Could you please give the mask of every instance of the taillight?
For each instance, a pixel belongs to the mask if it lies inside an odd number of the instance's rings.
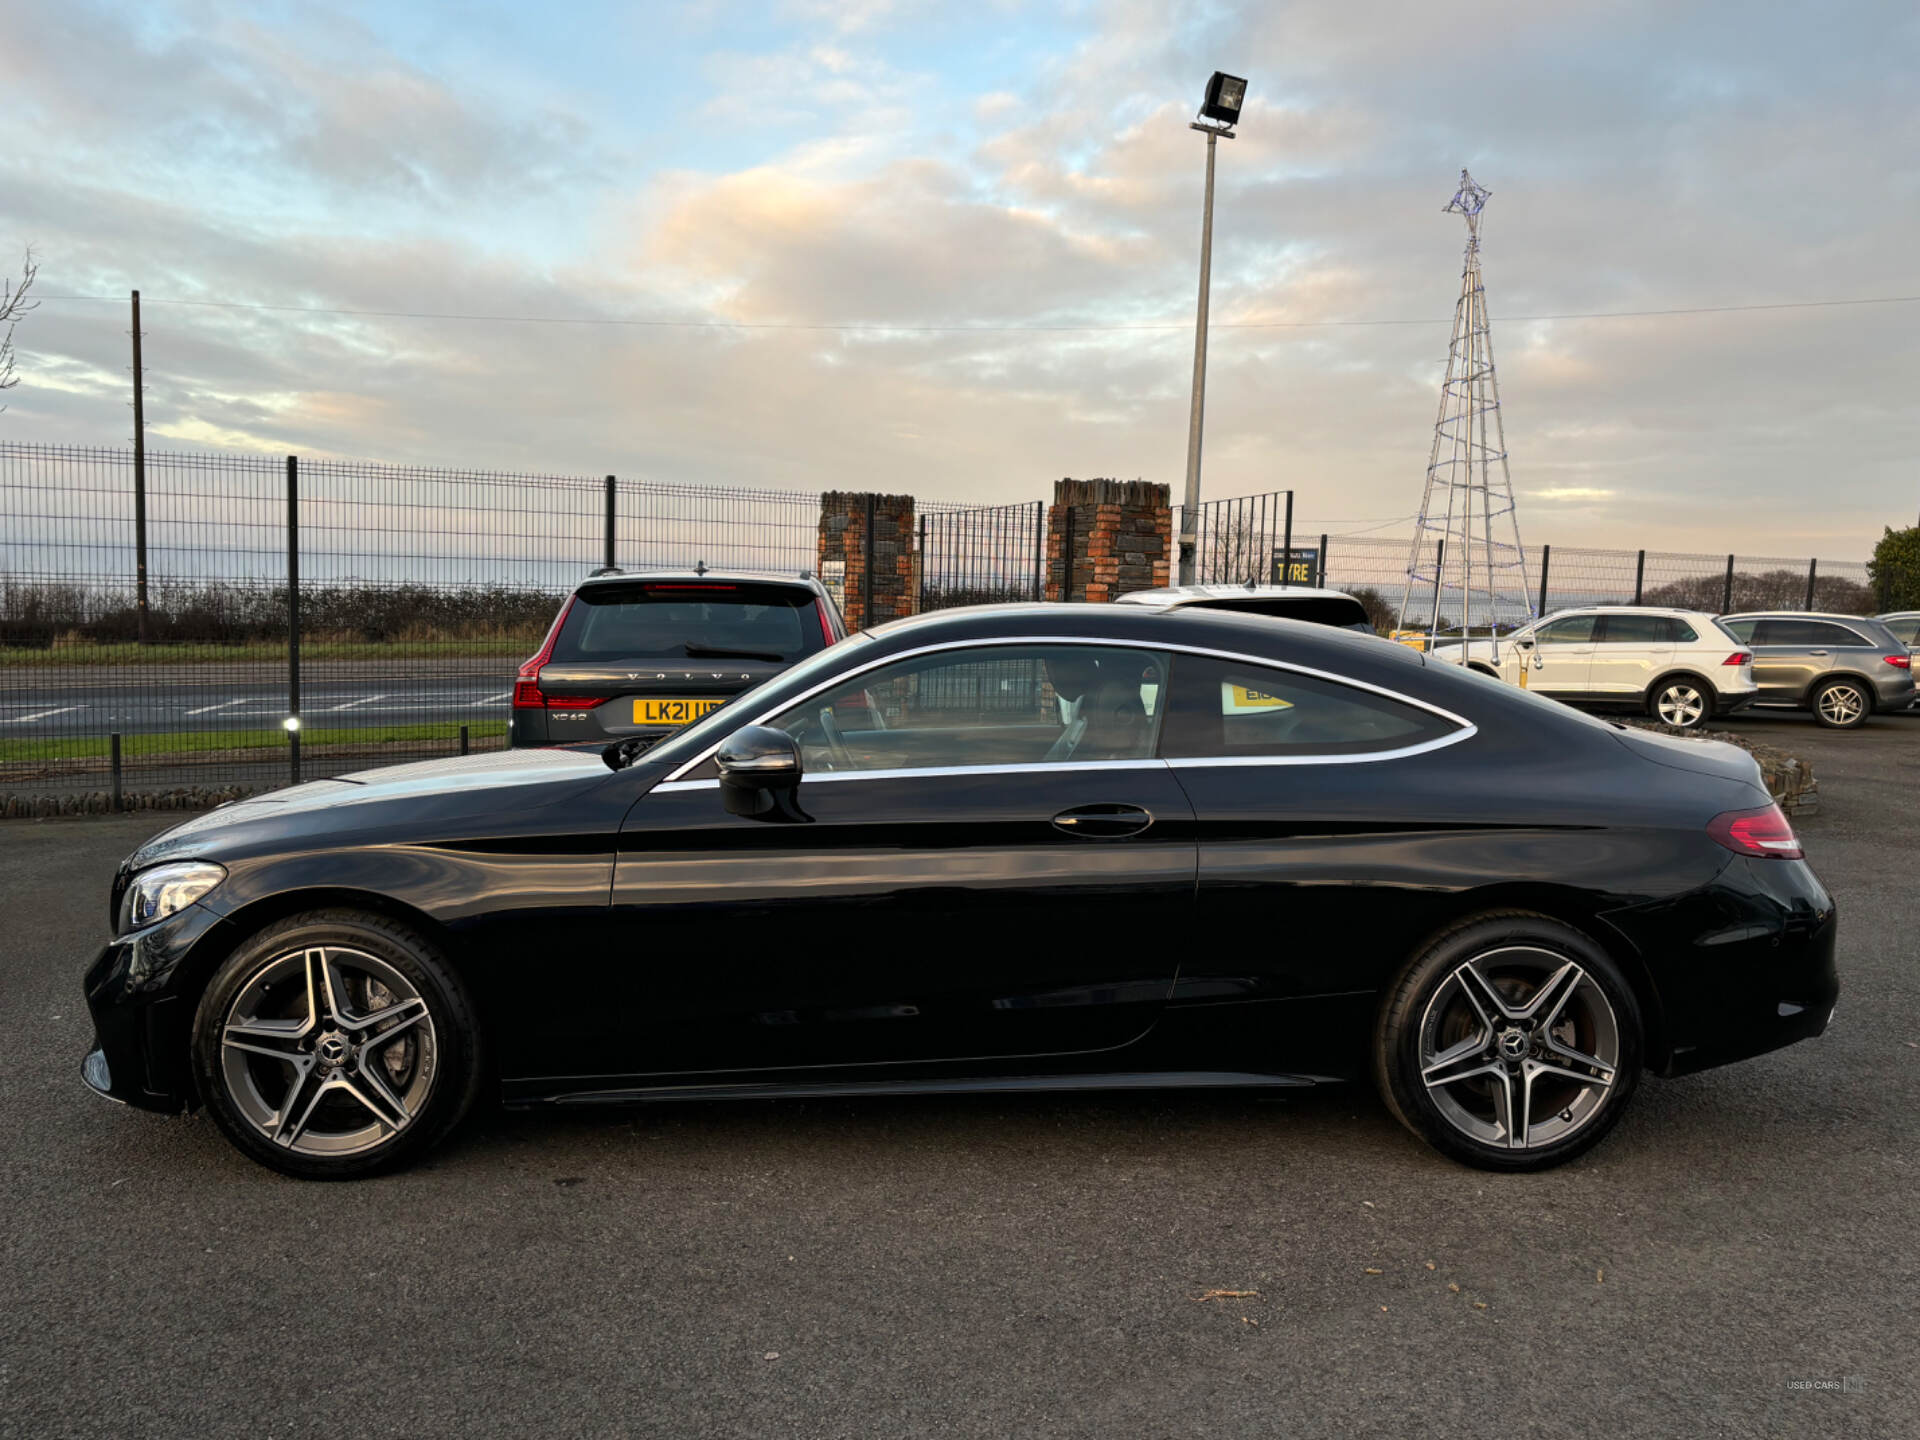
[[[551,710],[587,710],[604,703],[609,697],[604,696],[594,697],[552,695],[544,693],[539,687],[537,680],[522,680],[515,684],[512,705],[516,708],[529,708]]]
[[[1750,652],[1741,651],[1730,654],[1723,662],[1723,666],[1732,667],[1742,666],[1750,662],[1752,657]]]
[[[1725,812],[1715,817],[1708,825],[1708,833],[1717,843],[1737,854],[1766,858],[1799,859],[1805,855],[1787,819],[1775,803],[1759,809]]]
[[[513,708],[545,708],[546,700],[538,686],[539,673],[550,658],[559,633],[573,605],[575,597],[569,596],[546,635],[538,652],[519,666],[512,701]]]
[[[1911,656],[1906,654],[1883,655],[1884,662],[1897,668],[1906,669],[1911,669]]]
[[[825,601],[816,600],[816,615],[822,631],[823,641],[826,646],[831,646],[835,641],[827,611]]]

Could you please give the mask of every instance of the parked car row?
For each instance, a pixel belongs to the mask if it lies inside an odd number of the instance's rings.
[[[1634,710],[1685,730],[1750,706],[1803,709],[1828,728],[1854,729],[1874,714],[1913,707],[1912,628],[1904,641],[1884,619],[1790,612],[1772,612],[1717,616],[1702,612],[1644,607],[1592,607],[1555,613],[1503,637],[1436,645],[1434,656],[1586,708]]]

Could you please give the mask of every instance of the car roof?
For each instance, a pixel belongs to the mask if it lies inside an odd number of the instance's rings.
[[[794,585],[818,592],[824,587],[807,571],[767,572],[763,571],[703,569],[688,568],[657,568],[596,572],[579,582],[578,589],[635,582],[705,583],[712,584],[737,583]]]
[[[1211,608],[1045,602],[1025,602],[934,611],[884,623],[864,632],[890,649],[904,650],[959,641],[1034,638],[1125,640],[1145,646],[1184,646],[1220,650],[1311,667],[1321,666],[1362,679],[1377,677],[1387,684],[1408,665],[1425,666],[1424,656],[1410,647],[1369,635],[1311,622]]]
[[[1570,606],[1538,617],[1533,623],[1542,623],[1567,616],[1594,614],[1636,614],[1713,619],[1717,618],[1713,612],[1672,607],[1617,605],[1592,605],[1588,606]]]
[[[1301,586],[1226,584],[1200,584],[1196,585],[1166,587],[1130,592],[1117,598],[1116,603],[1171,606],[1208,600],[1294,598],[1305,600],[1338,599],[1360,604],[1351,594],[1333,589]]]
[[[1902,619],[1920,617],[1920,610],[1897,610],[1888,612],[1882,612],[1872,617],[1877,620]]]
[[[1856,614],[1846,614],[1835,612],[1820,612],[1792,609],[1765,609],[1730,613],[1721,617],[1725,619],[1776,618],[1815,619],[1842,622],[1859,622],[1880,617],[1869,617]]]

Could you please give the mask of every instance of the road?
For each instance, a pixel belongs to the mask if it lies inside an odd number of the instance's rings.
[[[1277,1100],[1240,1095],[722,1104],[552,1117],[488,1117],[413,1172],[357,1185],[303,1186],[250,1165],[202,1118],[166,1119],[112,1107],[83,1091],[75,1071],[88,1037],[77,978],[101,932],[109,872],[156,817],[20,822],[0,826],[0,1186],[0,1434],[157,1435],[1169,1436],[1474,1435],[1910,1436],[1920,1397],[1920,886],[1920,726],[1889,723],[1837,737],[1791,717],[1741,725],[1798,748],[1819,770],[1823,807],[1800,828],[1842,911],[1844,993],[1836,1026],[1822,1039],[1719,1071],[1644,1087],[1619,1132],[1575,1166],[1537,1177],[1498,1177],[1449,1165],[1400,1130],[1365,1089]],[[529,958],[528,1004],[567,1004]],[[1789,1387],[1853,1377],[1859,1392]]]
[[[80,667],[0,670],[0,738],[63,738],[72,736],[263,728],[279,724],[288,714],[288,689],[284,665],[252,665]],[[309,667],[303,675],[301,712],[308,726],[347,727],[507,717],[511,692],[511,660],[460,661],[452,674],[443,660],[413,668],[391,662],[329,662]]]

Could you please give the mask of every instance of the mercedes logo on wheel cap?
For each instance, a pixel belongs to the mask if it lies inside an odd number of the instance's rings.
[[[1518,1060],[1528,1052],[1530,1042],[1528,1035],[1520,1029],[1508,1029],[1499,1036],[1499,1050],[1503,1057],[1509,1060]]]

